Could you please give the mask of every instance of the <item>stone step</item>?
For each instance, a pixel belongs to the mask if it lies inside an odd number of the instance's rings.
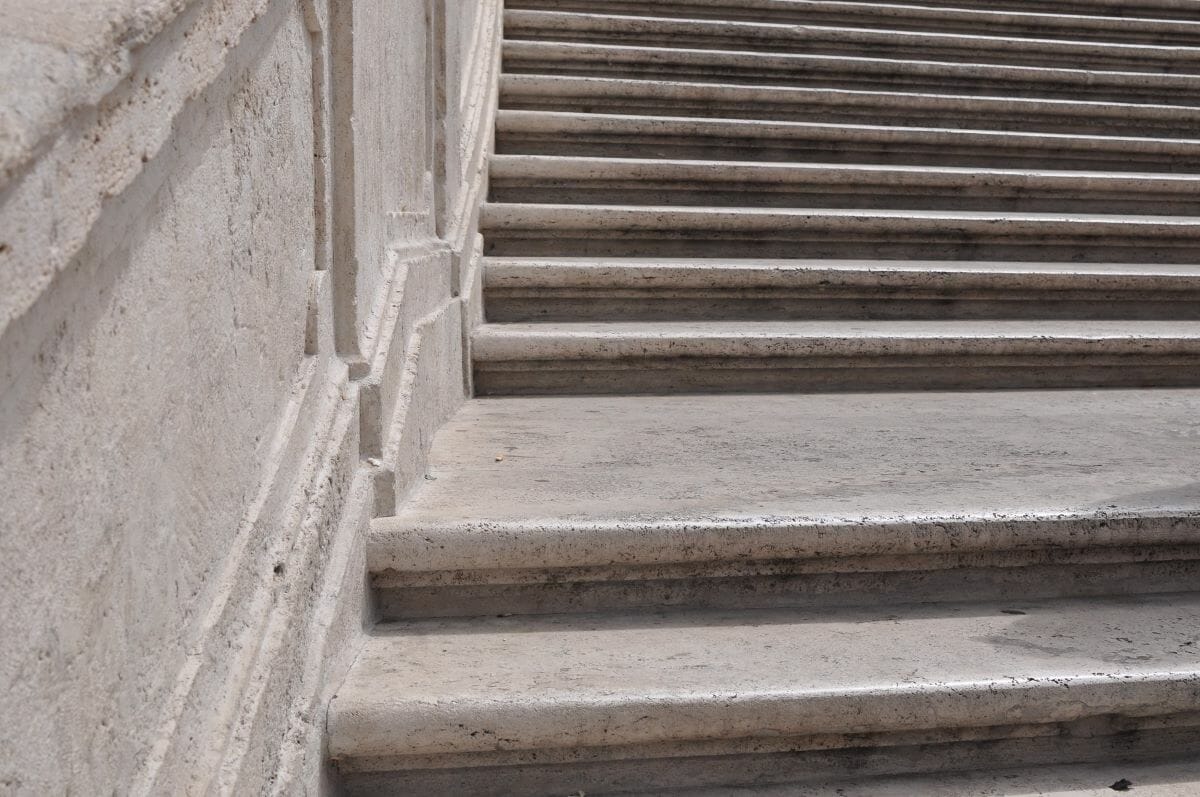
[[[976,130],[930,127],[907,127],[774,121],[536,111],[501,110],[496,118],[496,151],[502,154],[526,154],[828,163],[856,163],[1023,168],[1122,170],[1168,173],[1200,172],[1200,140]]]
[[[508,10],[505,15],[505,37],[510,40],[546,40],[663,47],[708,48],[721,50],[802,52],[817,55],[834,55],[1037,66],[1060,66],[1156,73],[1195,72],[1200,55],[1200,48],[1175,45],[1138,44],[1006,36],[991,36],[868,28],[733,21],[717,19],[684,19],[596,13]]]
[[[495,202],[543,204],[857,208],[1048,211],[1149,214],[1194,214],[1200,210],[1200,175],[1048,170],[1022,170],[969,167],[785,163],[528,155],[495,155],[490,164],[490,199]]]
[[[487,258],[483,274],[485,310],[490,321],[719,320],[886,319],[955,318],[1200,319],[1200,265],[1042,263],[959,261],[867,261],[599,258]]]
[[[750,321],[484,324],[473,335],[473,356],[476,392],[480,395],[737,391],[800,391],[1152,386],[1200,385],[1200,322],[1188,321]]]
[[[1097,100],[1196,107],[1200,100],[1200,75],[1110,71],[1074,68],[963,63],[927,59],[919,60],[798,53],[773,53],[543,41],[506,41],[503,46],[504,71],[509,74],[573,75],[648,80],[667,80],[760,86],[785,86],[970,95]]]
[[[1194,263],[1200,260],[1200,217],[1148,216],[1000,211],[726,208],[488,203],[480,213],[486,254],[502,256],[743,257],[822,259],[892,259],[961,260],[984,259],[1045,261]]]
[[[1161,3],[1112,0],[995,0],[989,3],[936,0],[924,0],[909,2],[876,2],[860,0],[508,0],[506,9],[587,12],[690,19],[704,18],[765,23],[863,27],[930,32],[950,32],[1118,42],[1200,45],[1200,25],[1193,0],[1167,0]]]
[[[396,517],[373,520],[365,555],[382,614],[389,618],[700,606],[712,608],[824,607],[859,603],[1126,594],[1194,588],[1200,581],[1200,490],[1193,476],[1200,466],[1200,390],[936,392],[817,395],[499,398],[470,402],[437,433],[425,480]]]
[[[1175,105],[1066,99],[970,95],[790,86],[760,86],[658,79],[508,74],[501,76],[501,107],[505,109],[620,113],[826,123],[877,123],[882,119],[895,126],[957,127],[961,129],[1189,138],[1196,136],[1197,109]]]
[[[860,776],[978,767],[1002,759],[1010,766],[1193,754],[1200,733],[1200,596],[1179,594],[1079,601],[1028,600],[836,611],[773,610],[436,621],[385,626],[369,639],[329,706],[328,746],[349,794],[592,794],[778,783],[854,772]]]

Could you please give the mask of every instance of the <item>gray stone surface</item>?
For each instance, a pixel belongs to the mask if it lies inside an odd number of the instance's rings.
[[[638,158],[665,157],[760,161],[926,164],[1012,168],[1017,167],[1058,169],[1075,168],[1195,173],[1200,144],[1196,139],[1042,133],[929,126],[908,127],[879,124],[827,124],[799,121],[699,118],[624,114],[615,109],[610,113],[507,109],[499,111],[496,121],[497,146],[506,154],[613,155]]]
[[[490,203],[484,207],[482,223],[487,234],[487,254],[505,256],[606,256],[823,258],[1063,260],[1093,262],[1194,262],[1200,249],[1200,217],[1020,211],[710,207],[574,204]]]
[[[493,202],[666,205],[940,209],[960,210],[1073,211],[1112,214],[1193,214],[1197,208],[1192,197],[1200,186],[1198,175],[1087,171],[992,169],[977,167],[747,163],[726,161],[524,155],[496,155],[489,176]]]
[[[889,601],[1142,593],[1189,589],[1198,581],[1195,527],[1200,497],[1180,475],[1196,467],[1190,441],[1197,399],[1193,391],[1108,391],[1085,394],[1046,392],[1019,393],[489,400],[468,405],[440,434],[433,449],[429,477],[400,515],[373,523],[366,556],[385,618],[677,606],[831,606]]]
[[[1070,321],[1013,320],[833,321],[716,321],[512,323],[481,326],[473,339],[476,385],[481,394],[740,391],[789,389],[811,391],[855,389],[876,390],[1045,387],[1187,386],[1196,384],[1200,352],[1200,325],[1193,321]]]
[[[1187,106],[1196,100],[1200,75],[1106,69],[1013,65],[991,63],[983,53],[969,64],[937,59],[936,53],[926,54],[924,60],[813,54],[804,49],[799,52],[760,52],[687,48],[680,42],[666,48],[603,43],[544,41],[507,41],[504,48],[505,69],[512,74],[581,74],[596,77],[610,76],[626,79],[667,79],[700,83],[754,84],[761,86],[809,86],[855,90],[945,93],[986,97],[1009,93],[1028,98],[1055,98]]]
[[[549,109],[651,115],[869,124],[885,117],[893,125],[936,127],[952,119],[956,125],[969,128],[1156,137],[1195,137],[1194,109],[1180,105],[1063,98],[1029,98],[1017,93],[985,95],[879,88],[875,90],[677,80],[565,75],[544,72],[537,74],[511,74],[502,76],[501,89],[507,108],[519,110]]]
[[[1134,514],[1188,517],[1200,510],[1200,491],[1192,476],[1200,464],[1200,394],[1193,390],[808,395],[495,399],[468,403],[440,433],[431,454],[429,476],[398,517],[376,521],[368,550],[372,570],[442,570],[672,562],[939,550],[939,546],[981,548],[1036,540],[1036,531],[1007,523],[1075,518],[1076,529],[1052,531],[1046,544],[1119,543],[1121,532],[1094,522]],[[1189,526],[1165,527],[1162,542],[1183,542],[1194,534]]]
[[[1081,723],[1115,714],[1129,719],[1129,728],[1200,709],[1200,651],[1196,651],[1200,601],[1194,595],[1081,602],[946,605],[918,608],[891,607],[874,613],[706,613],[632,617],[514,618],[389,628],[368,643],[330,707],[330,750],[338,758],[577,748],[911,731],[946,732],[997,725]]]
[[[602,258],[489,258],[485,265],[484,282],[488,297],[488,319],[499,322],[636,320],[641,321],[700,320],[736,320],[752,314],[757,320],[818,319],[1108,319],[1200,319],[1200,270],[1188,264],[1141,264],[966,261],[802,260]]]

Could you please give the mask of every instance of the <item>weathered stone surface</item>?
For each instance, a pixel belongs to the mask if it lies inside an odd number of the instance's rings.
[[[100,0],[77,2],[0,2],[0,503],[0,632],[7,649],[0,661],[0,792],[7,794],[292,794],[326,792],[333,786],[322,750],[326,699],[352,657],[366,616],[362,560],[365,529],[379,506],[388,514],[419,472],[433,429],[459,405],[464,393],[462,302],[450,277],[464,254],[437,236],[434,183],[466,207],[477,205],[500,4],[451,4],[435,31],[424,2],[355,4],[357,19],[338,17],[324,0]],[[440,134],[472,158],[436,164],[432,140]],[[474,239],[473,220],[441,217],[446,238]],[[460,73],[461,35],[486,54]],[[452,115],[426,101],[437,89],[454,96]],[[344,102],[359,102],[351,132]]]
[[[1190,477],[1200,455],[1193,442],[1200,433],[1200,394],[1193,390],[1157,391],[1014,392],[893,394],[495,399],[468,403],[440,433],[430,457],[429,476],[398,517],[377,520],[371,543],[371,568],[415,570],[546,567],[592,564],[677,562],[718,555],[732,559],[770,559],[802,552],[827,555],[928,550],[943,543],[921,535],[873,538],[869,520],[1029,520],[1112,515],[1189,513],[1200,509],[1200,494]],[[858,531],[798,538],[789,531],[789,523],[854,524]],[[945,545],[979,547],[1001,542],[998,537],[966,535]],[[738,531],[739,523],[763,529],[763,536]],[[1173,541],[1184,541],[1191,532],[1182,527]],[[659,526],[680,536],[650,533]]]
[[[1086,393],[1029,392],[737,397],[492,399],[469,404],[441,432],[431,454],[429,477],[398,516],[375,521],[368,544],[368,566],[390,616],[437,614],[640,605],[762,605],[875,601],[880,596],[961,600],[993,590],[1000,594],[1093,594],[1187,588],[1193,581],[1199,497],[1186,475],[1195,469],[1194,437],[1199,396],[1193,391],[1099,391]]]
[[[1195,651],[1200,604],[1193,595],[1086,601],[951,604],[850,613],[753,612],[529,619],[517,618],[388,627],[368,644],[332,703],[330,718],[330,752],[356,769],[372,769],[372,758],[478,753],[519,760],[517,754],[543,750],[550,759],[569,760],[588,748],[678,745],[673,755],[687,755],[687,744],[726,741],[742,749],[758,741],[795,750],[810,745],[852,746],[852,735],[918,732],[950,742],[985,727],[1026,726],[1016,734],[1042,735],[1037,726],[1092,725],[1099,737],[1111,714],[1125,717],[1127,729],[1152,726],[1174,716],[1194,729],[1200,683],[1200,652]],[[727,785],[738,785],[740,775],[730,770]]]

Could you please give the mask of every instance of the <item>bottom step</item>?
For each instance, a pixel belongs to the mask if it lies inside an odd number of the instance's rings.
[[[1187,756],[1200,744],[1200,594],[1175,594],[1111,599],[893,606],[881,611],[778,610],[504,618],[396,624],[370,639],[332,703],[329,718],[330,749],[351,794],[597,794],[814,782],[851,774],[862,777],[1052,764]]]

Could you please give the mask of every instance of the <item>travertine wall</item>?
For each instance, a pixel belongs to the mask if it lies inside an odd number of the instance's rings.
[[[320,745],[325,701],[366,620],[360,535],[371,515],[391,513],[418,473],[432,431],[465,396],[462,335],[471,310],[457,294],[476,249],[473,209],[479,201],[497,64],[498,0],[0,0],[0,640],[0,793],[302,793],[326,790]]]

